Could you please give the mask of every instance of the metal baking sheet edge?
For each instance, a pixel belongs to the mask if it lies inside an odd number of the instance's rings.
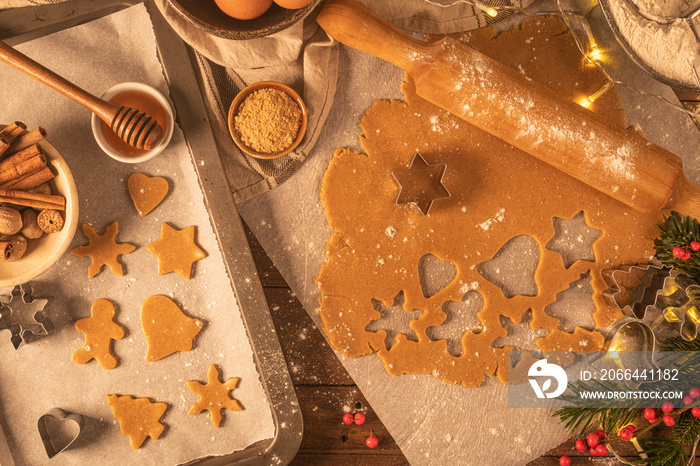
[[[245,234],[223,167],[192,66],[186,45],[172,29],[151,1],[146,1],[145,5],[151,16],[159,55],[176,110],[176,119],[183,132],[191,154],[210,217],[241,312],[271,409],[275,426],[275,438],[254,443],[245,449],[228,455],[197,459],[193,464],[212,466],[228,464],[287,464],[294,458],[300,446],[303,433],[303,421],[294,389]],[[11,45],[17,44],[96,19],[142,2],[138,0],[72,0],[65,3],[0,10],[0,39]]]

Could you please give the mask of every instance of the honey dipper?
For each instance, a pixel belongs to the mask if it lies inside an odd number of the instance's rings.
[[[103,100],[87,92],[4,43],[0,40],[0,60],[10,65],[82,105],[94,113],[106,124],[124,141],[131,146],[140,149],[149,150],[156,146],[163,140],[164,134],[163,130],[155,119],[141,111],[129,107],[119,106]]]
[[[432,42],[420,41],[405,34],[365,7],[351,0],[326,0],[317,18],[318,24],[332,37],[340,42],[388,61],[404,69],[414,82],[418,95],[458,117],[551,165],[596,189],[641,212],[649,214],[669,208],[700,219],[700,189],[683,175],[682,162],[677,156],[651,143],[635,133],[616,126],[595,113],[559,96],[554,92],[468,46],[448,37]]]

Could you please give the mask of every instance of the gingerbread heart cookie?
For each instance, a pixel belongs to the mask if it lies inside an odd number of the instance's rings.
[[[149,213],[161,203],[169,192],[169,183],[164,177],[150,177],[141,173],[133,173],[128,180],[128,191],[139,216],[143,217]]]

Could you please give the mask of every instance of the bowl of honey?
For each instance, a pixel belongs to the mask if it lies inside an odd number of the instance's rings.
[[[153,87],[143,83],[133,82],[125,82],[114,86],[107,90],[101,98],[114,104],[139,110],[154,118],[163,129],[164,136],[160,144],[149,150],[139,149],[131,146],[125,142],[106,124],[93,113],[91,122],[93,134],[97,143],[104,152],[116,160],[127,163],[140,163],[151,159],[162,152],[168,144],[172,136],[174,128],[174,113],[168,100],[163,94]]]

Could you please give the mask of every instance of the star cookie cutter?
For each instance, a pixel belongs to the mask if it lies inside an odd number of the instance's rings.
[[[7,329],[11,332],[11,342],[16,350],[26,342],[29,335],[38,336],[44,336],[55,330],[52,322],[42,312],[51,305],[54,297],[35,298],[31,295],[33,291],[30,284],[26,283],[14,287],[9,297],[3,299],[0,303],[0,331]]]
[[[67,412],[59,408],[53,408],[38,419],[37,424],[37,428],[48,458],[52,458],[67,449],[76,442],[81,435],[85,426],[85,417],[79,414]],[[71,424],[78,428],[70,429],[65,427]]]
[[[677,329],[681,337],[688,341],[693,341],[698,335],[698,328],[700,324],[700,285],[691,277],[684,273],[674,270],[664,281],[662,289],[657,294],[655,305],[663,315],[665,319]]]
[[[395,201],[396,205],[412,204],[421,211],[424,215],[428,215],[434,201],[451,197],[450,193],[442,182],[447,167],[446,164],[428,164],[420,153],[416,153],[409,166],[405,168],[392,171],[391,174],[399,188]]]

